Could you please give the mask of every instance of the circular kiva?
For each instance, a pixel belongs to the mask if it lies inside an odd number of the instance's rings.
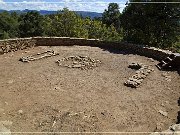
[[[57,61],[58,65],[61,66],[69,68],[78,68],[83,70],[92,69],[99,66],[101,63],[101,61],[96,59],[93,59],[87,56],[68,56],[70,57],[65,57]]]

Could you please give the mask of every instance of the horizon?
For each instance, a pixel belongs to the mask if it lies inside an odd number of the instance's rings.
[[[121,1],[115,0],[97,0],[99,1],[93,0],[89,0],[88,2],[85,0],[0,0],[0,5],[1,9],[0,10],[8,10],[6,11],[15,10],[24,10],[26,9],[31,10],[35,10],[39,11],[41,10],[56,11],[64,9],[62,8],[67,8],[72,11],[83,11],[90,12],[103,13],[106,8],[107,10],[109,3],[116,3],[118,4],[120,8],[120,12],[122,12],[124,8],[127,1],[128,0],[119,0]]]
[[[27,10],[32,11],[39,11],[37,12],[42,11],[49,11],[56,12],[60,10],[42,10],[44,9],[40,10],[34,10],[30,9],[16,10],[10,10],[0,9],[0,10],[9,11],[7,12],[12,11],[23,11]],[[69,11],[80,12],[86,12],[97,13],[102,14],[103,12],[87,11],[77,10],[71,10]]]

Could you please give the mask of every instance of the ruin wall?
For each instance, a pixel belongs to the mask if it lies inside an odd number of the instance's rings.
[[[99,47],[106,50],[112,49],[116,49],[118,51],[124,51],[128,53],[131,53],[140,55],[152,58],[160,61],[161,60],[173,53],[170,51],[169,51],[147,46],[134,44],[122,42],[113,42],[103,41],[96,39],[88,39],[80,38],[60,37],[31,37],[29,38],[20,38],[12,39],[0,40],[0,54],[2,54],[15,51],[24,49],[36,46],[71,46],[75,45],[84,46]]]

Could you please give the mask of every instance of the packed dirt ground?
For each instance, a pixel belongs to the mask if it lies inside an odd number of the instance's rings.
[[[109,50],[104,50],[98,47],[76,46],[60,46],[58,47],[37,47],[1,55],[0,56],[0,125],[1,131],[18,132],[105,132],[150,132],[166,130],[169,126],[177,122],[178,111],[180,111],[178,104],[180,89],[180,75],[175,71],[161,71],[157,69],[155,65],[158,61],[142,56]],[[84,70],[77,68],[70,68],[58,65],[56,61],[69,56],[80,56],[87,56],[98,60],[101,62],[98,66],[91,69]],[[135,73],[135,70],[127,67],[133,62],[143,63],[152,67],[155,70],[149,74],[138,88],[125,87],[124,82]],[[19,61],[21,57],[32,55],[43,52],[49,50],[53,50],[60,54],[58,55],[26,63]]]

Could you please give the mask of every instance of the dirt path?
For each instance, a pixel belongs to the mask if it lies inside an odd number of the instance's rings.
[[[147,132],[162,131],[166,129],[172,124],[177,122],[177,112],[180,110],[177,102],[180,96],[180,77],[175,71],[173,72],[159,71],[155,66],[158,62],[154,61],[142,56],[130,54],[114,53],[94,47],[77,46],[69,47],[60,47],[38,47],[26,50],[22,50],[17,52],[0,55],[0,121],[8,121],[13,123],[4,126],[12,132],[98,132]],[[76,55],[81,55],[90,57],[102,61],[101,65],[93,69],[87,70],[83,70],[75,68],[68,68],[59,66],[54,62],[68,56],[74,56]],[[143,82],[139,88],[135,89],[124,86],[124,82],[136,72],[128,67],[128,65],[133,62],[138,62],[153,66],[154,70]],[[20,57],[26,56],[49,50],[52,49],[61,55],[54,56],[44,59],[25,63],[18,61]],[[163,115],[160,111],[167,113],[167,116]],[[165,75],[169,76],[169,79],[165,79]]]

